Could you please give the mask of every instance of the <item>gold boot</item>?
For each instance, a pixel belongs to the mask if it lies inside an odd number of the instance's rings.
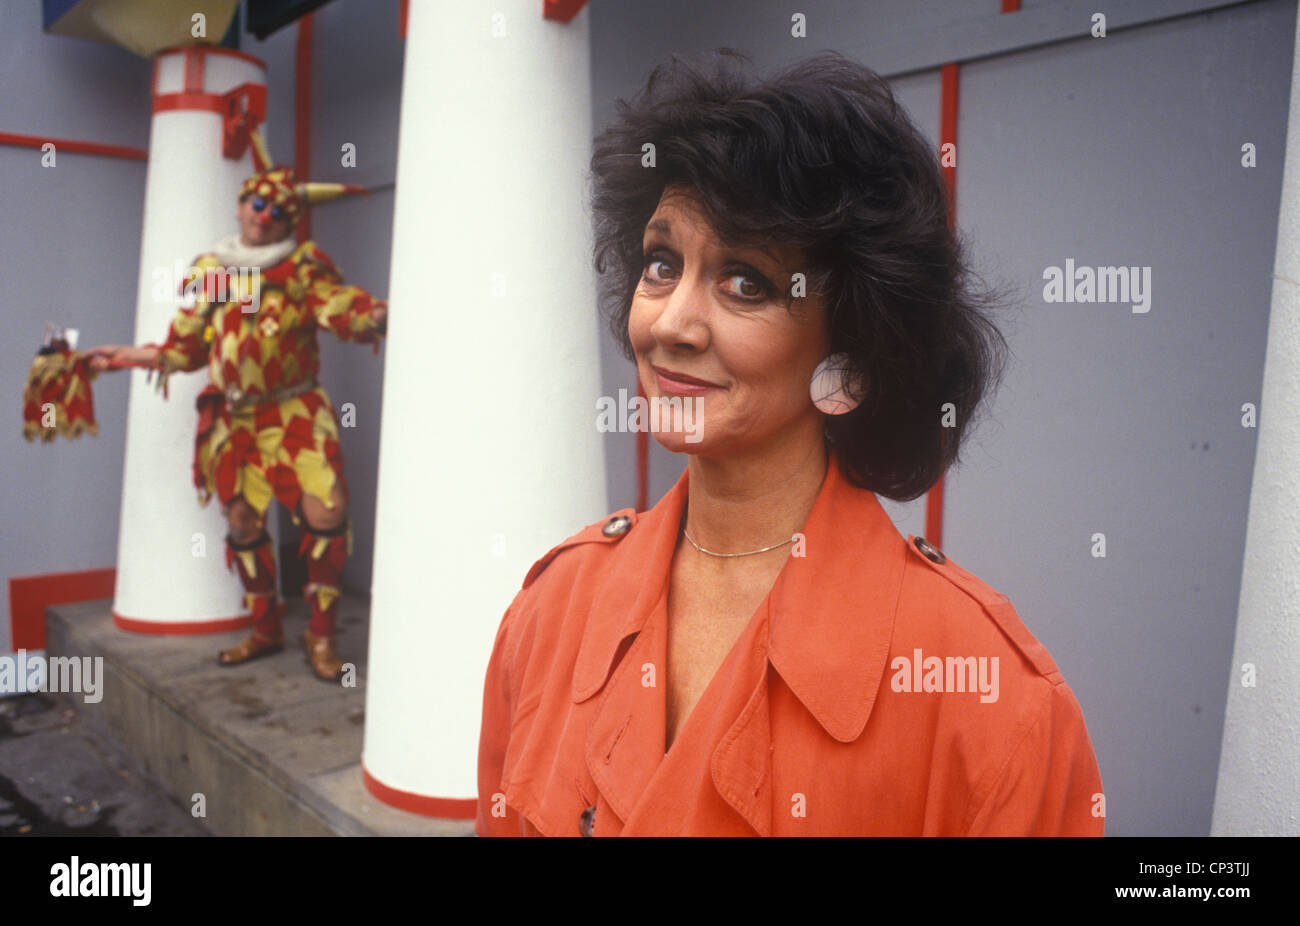
[[[337,681],[342,673],[343,665],[336,655],[333,636],[317,636],[308,629],[303,634],[303,643],[311,666],[316,675],[326,681]]]
[[[246,639],[234,647],[219,651],[218,663],[223,666],[230,666],[239,664],[258,657],[278,652],[283,649],[283,633],[279,632],[272,636],[265,635],[254,629]]]

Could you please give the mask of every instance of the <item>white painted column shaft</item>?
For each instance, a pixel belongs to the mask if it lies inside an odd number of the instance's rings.
[[[243,612],[239,578],[227,570],[224,560],[225,523],[216,499],[201,509],[191,475],[196,418],[195,398],[209,378],[206,369],[172,376],[166,401],[140,369],[131,371],[114,615],[141,630],[140,624],[156,625],[160,633],[239,617]],[[162,343],[179,303],[177,267],[182,273],[197,255],[210,250],[218,239],[236,230],[236,201],[241,182],[253,172],[250,153],[237,161],[222,157],[222,117],[215,112],[185,109],[155,112],[152,119],[139,275],[135,343]],[[265,84],[265,68],[251,58],[209,51],[203,54],[201,92],[220,95],[245,82]],[[180,93],[186,85],[185,55],[180,51],[161,53],[155,63],[154,97]]]
[[[1211,833],[1215,835],[1300,835],[1300,85],[1300,26],[1298,22],[1268,338],[1258,422],[1259,427],[1233,660]],[[1253,666],[1253,685],[1242,684],[1250,680],[1246,664]]]
[[[381,785],[420,797],[460,801],[476,797],[476,756],[485,668],[498,624],[531,563],[549,548],[605,513],[604,454],[594,422],[600,385],[595,277],[590,258],[591,229],[585,206],[591,135],[587,12],[567,24],[543,20],[536,0],[503,0],[451,28],[435,4],[411,3],[408,23],[396,192],[389,332],[385,372],[363,764]]]

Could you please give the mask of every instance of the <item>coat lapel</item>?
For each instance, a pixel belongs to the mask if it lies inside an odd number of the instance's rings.
[[[765,670],[744,706],[713,752],[710,767],[713,783],[719,795],[761,836],[771,835],[772,793],[771,768],[771,736],[767,674]]]
[[[805,523],[803,556],[791,555],[765,601],[767,658],[772,670],[763,672],[749,698],[714,750],[710,769],[717,793],[760,835],[772,834],[772,736],[769,694],[775,671],[828,735],[841,742],[853,742],[864,730],[886,668],[907,554],[906,545],[873,493],[846,482],[832,453],[826,477]]]
[[[651,638],[651,633],[666,633],[666,620],[650,633],[642,633],[651,614],[664,602],[671,560],[677,541],[677,531],[686,496],[686,473],[652,511],[638,517],[635,526],[617,547],[617,558],[594,593],[583,639],[575,664],[571,698],[578,704],[600,694],[597,711],[586,741],[585,758],[588,770],[610,807],[622,820],[626,820],[664,756],[663,666],[656,665],[656,686],[643,685],[645,662],[659,662],[655,654],[666,649],[661,640]],[[640,577],[629,583],[629,575]]]
[[[585,748],[585,759],[588,771],[609,806],[622,821],[627,820],[663,759],[664,735],[664,696],[662,687],[643,684],[645,662],[655,662],[655,643],[649,636],[663,632],[661,627],[637,634],[615,668],[601,697],[597,715],[590,729]],[[609,825],[598,820],[597,827],[605,828]]]
[[[770,659],[786,684],[829,735],[841,742],[851,742],[860,735],[873,708],[888,658],[907,554],[906,544],[872,492],[846,482],[832,453],[826,478],[805,524],[806,556],[792,555],[775,582],[769,599],[771,606]]]

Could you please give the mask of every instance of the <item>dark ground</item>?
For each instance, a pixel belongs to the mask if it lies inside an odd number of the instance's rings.
[[[154,780],[115,741],[93,725],[83,722],[67,701],[55,696],[36,693],[0,699],[0,835],[209,835],[208,830]]]

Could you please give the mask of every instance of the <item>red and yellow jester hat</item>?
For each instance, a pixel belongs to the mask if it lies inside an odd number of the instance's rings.
[[[259,172],[249,177],[241,188],[239,196],[240,201],[247,195],[263,196],[271,205],[277,205],[284,211],[291,224],[298,222],[304,206],[327,201],[346,195],[366,192],[364,187],[338,183],[298,182],[293,167],[273,167],[269,153],[259,133],[254,129],[249,135],[254,165]]]

